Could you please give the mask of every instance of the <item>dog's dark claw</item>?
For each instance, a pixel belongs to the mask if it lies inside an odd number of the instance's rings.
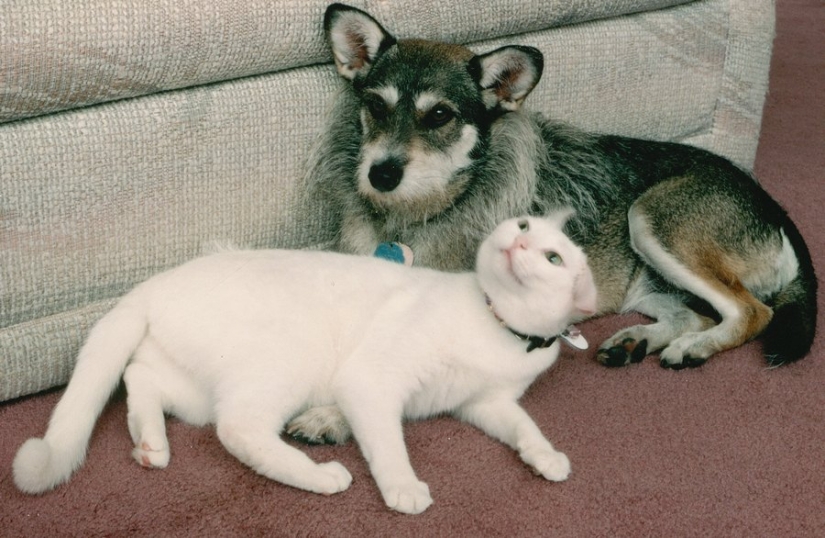
[[[325,445],[334,445],[338,442],[333,438],[325,435],[318,437],[310,437],[305,435],[300,432],[294,432],[288,434],[292,439],[303,444],[312,446]]]
[[[686,368],[695,368],[700,366],[704,364],[708,359],[703,359],[688,357],[684,357],[681,363],[676,363],[672,364],[663,359],[660,360],[660,365],[664,368],[675,370],[682,370]]]
[[[615,346],[611,348],[598,350],[597,360],[602,364],[608,367],[621,367],[629,364],[629,356],[625,349],[621,346]]]
[[[312,438],[303,435],[299,433],[294,433],[289,436],[294,440],[303,444],[310,445],[320,445],[325,444],[323,439],[316,438]]]
[[[680,363],[675,363],[671,364],[665,360],[660,360],[660,364],[663,368],[670,369],[675,371],[679,371],[684,369],[688,366],[684,362]]]
[[[695,368],[703,365],[708,360],[706,359],[695,358],[689,357],[685,357],[682,362],[685,363],[688,368]]]
[[[618,345],[608,348],[604,348],[600,349],[597,355],[597,360],[604,365],[608,367],[620,367],[635,363],[641,362],[647,354],[647,340],[643,340],[638,343],[631,338],[626,338]]]
[[[647,340],[642,340],[633,348],[630,354],[630,359],[631,363],[639,363],[644,359],[647,354]]]

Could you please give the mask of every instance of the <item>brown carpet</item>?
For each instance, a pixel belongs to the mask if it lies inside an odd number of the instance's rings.
[[[0,536],[372,536],[737,536],[825,536],[825,332],[820,315],[819,334],[811,355],[797,364],[768,371],[756,342],[718,356],[699,369],[676,372],[661,369],[653,358],[627,369],[604,369],[586,355],[565,351],[557,368],[536,382],[523,403],[552,441],[571,458],[574,472],[567,482],[555,485],[533,476],[509,450],[471,428],[448,418],[412,424],[405,430],[414,467],[430,487],[436,503],[422,516],[402,516],[386,509],[355,445],[306,449],[315,460],[339,460],[353,473],[354,483],[347,492],[328,498],[291,489],[257,476],[221,449],[212,428],[196,429],[171,420],[168,432],[174,456],[166,471],[146,471],[132,461],[122,396],[106,409],[93,438],[87,462],[69,484],[41,497],[22,496],[12,485],[10,466],[15,451],[28,436],[41,435],[61,390],[0,405]],[[778,0],[778,24],[770,87],[756,169],[763,183],[788,209],[807,238],[817,268],[825,267],[825,90],[825,4],[820,0]],[[598,342],[634,318],[613,317],[588,323],[584,328],[591,342]]]

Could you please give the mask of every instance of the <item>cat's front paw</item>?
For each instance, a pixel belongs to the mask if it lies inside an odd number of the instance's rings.
[[[523,456],[524,461],[531,466],[536,474],[544,477],[545,479],[557,482],[566,480],[571,472],[571,465],[569,459],[564,453],[553,450],[547,450]]]
[[[414,480],[401,484],[396,484],[386,488],[382,493],[385,502],[388,507],[397,511],[408,514],[419,514],[426,510],[433,502],[429,492],[429,488],[427,484],[418,480]]]
[[[315,492],[325,495],[331,495],[348,489],[352,481],[352,477],[348,470],[340,463],[334,461],[318,464],[318,468],[322,472]]]
[[[148,468],[164,468],[168,465],[170,458],[170,451],[167,443],[156,442],[154,447],[148,441],[143,441],[133,448],[132,454],[133,458],[142,466]]]

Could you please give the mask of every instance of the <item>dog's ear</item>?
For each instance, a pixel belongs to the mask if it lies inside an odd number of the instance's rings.
[[[517,110],[523,101],[539,81],[543,70],[543,55],[537,48],[523,46],[506,46],[485,54],[475,56],[470,62],[468,68],[471,74],[481,88],[484,101],[488,109],[499,107],[504,110],[511,111]]]
[[[382,53],[396,42],[395,38],[386,31],[378,22],[365,12],[342,4],[331,4],[325,12],[324,27],[327,38],[332,50],[338,72],[346,79],[353,80],[357,77],[365,75],[378,57]]]

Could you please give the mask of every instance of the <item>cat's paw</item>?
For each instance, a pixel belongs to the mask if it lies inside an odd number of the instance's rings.
[[[401,484],[395,484],[382,491],[382,495],[387,506],[392,509],[407,514],[419,514],[426,510],[433,502],[429,492],[429,488],[427,484],[418,480],[415,480]]]
[[[337,407],[331,405],[311,408],[289,422],[286,429],[287,434],[300,441],[311,444],[341,444],[347,441],[351,435],[351,430],[343,415]]]
[[[545,450],[522,456],[524,461],[528,463],[536,474],[541,476],[548,480],[557,482],[567,480],[571,471],[571,465],[569,459],[564,453],[553,450]]]
[[[341,492],[349,488],[352,481],[352,477],[348,470],[340,463],[334,461],[318,464],[319,474],[318,486],[314,492],[326,495],[330,495]]]
[[[155,446],[150,445],[148,441],[142,441],[132,450],[132,455],[136,462],[142,466],[148,468],[164,468],[168,465],[170,458],[170,451],[167,443],[159,443]]]

